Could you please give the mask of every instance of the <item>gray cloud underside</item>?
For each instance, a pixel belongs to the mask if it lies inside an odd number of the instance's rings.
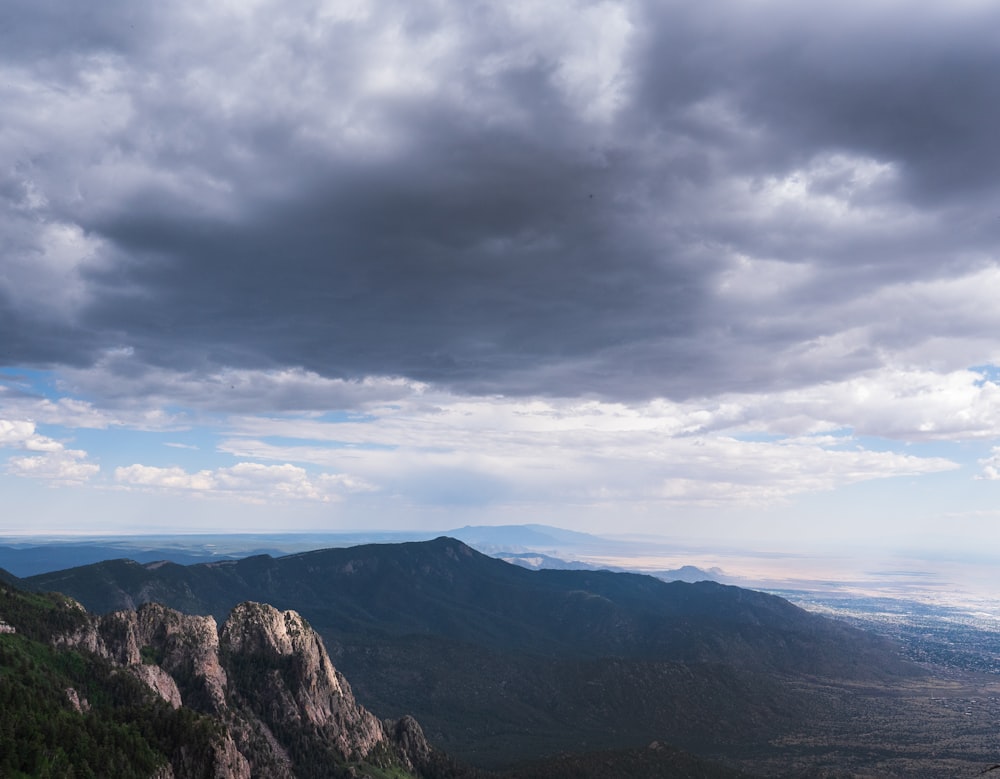
[[[8,4],[0,34],[6,128],[0,138],[12,165],[0,174],[5,275],[0,284],[0,360],[8,364],[91,365],[113,348],[132,349],[128,370],[304,369],[326,377],[400,376],[473,393],[670,397],[806,384],[866,371],[933,338],[976,338],[980,322],[913,310],[905,295],[878,297],[892,285],[928,283],[992,267],[1000,231],[998,128],[1000,107],[1000,10],[970,4],[952,12],[902,4],[846,4],[821,10],[795,3],[650,3],[581,6],[553,29],[537,29],[513,12],[465,3],[422,9],[385,2],[363,19],[322,20],[318,7],[225,18],[178,5],[152,9],[106,3],[85,13]],[[586,10],[600,23],[629,22],[604,68],[573,35]],[[80,230],[65,251],[81,255],[46,271],[60,291],[43,294],[32,257],[51,251],[53,225]],[[829,214],[767,199],[802,170],[806,200],[836,205]],[[737,272],[747,260],[768,262],[778,282],[764,297],[740,293],[758,274]],[[831,353],[815,347],[860,326],[865,331]]]

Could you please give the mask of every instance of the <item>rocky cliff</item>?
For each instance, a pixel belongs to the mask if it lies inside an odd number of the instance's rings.
[[[346,679],[333,665],[319,636],[298,613],[249,602],[236,606],[220,630],[212,617],[190,616],[154,603],[88,619],[54,639],[57,646],[86,650],[135,676],[174,709],[183,706],[210,717],[220,726],[212,741],[211,754],[187,755],[182,746],[171,758],[171,768],[163,776],[207,776],[237,779],[259,777],[363,776],[391,769],[426,776],[436,757],[413,718],[383,722],[357,703]]]

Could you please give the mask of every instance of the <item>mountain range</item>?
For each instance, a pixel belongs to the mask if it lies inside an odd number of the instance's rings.
[[[416,717],[432,742],[463,761],[485,768],[498,768],[566,752],[631,749],[657,741],[718,757],[748,754],[793,728],[828,703],[824,692],[799,682],[824,679],[857,684],[916,678],[924,672],[902,661],[893,645],[874,636],[802,610],[774,596],[710,582],[668,582],[637,574],[582,570],[529,570],[483,555],[455,539],[443,537],[431,541],[328,549],[274,558],[267,555],[192,565],[115,560],[17,580],[21,587],[66,593],[99,614],[157,602],[189,614],[209,614],[221,622],[242,601],[261,602],[300,613],[324,640],[336,667],[348,677],[360,701],[384,718]]]
[[[5,583],[0,586],[0,692],[0,776],[12,779],[23,777],[80,777],[260,779],[538,779],[542,777],[698,777],[702,779],[739,779],[750,775],[654,742],[646,748],[584,756],[560,755],[497,774],[457,764],[429,743],[413,717],[381,721],[357,702],[345,677],[333,666],[320,637],[299,614],[252,601],[237,605],[220,628],[212,617],[187,615],[155,603],[94,617],[75,601],[57,593],[35,595]]]
[[[537,552],[545,554],[567,554],[570,550],[619,548],[621,543],[588,534],[545,525],[469,526],[443,532],[426,531],[307,533],[160,535],[86,537],[0,538],[0,567],[20,577],[24,577],[112,559],[126,558],[143,563],[167,560],[184,565],[265,554],[278,556],[322,548],[355,546],[368,543],[395,543],[429,540],[442,535],[454,537],[487,554]]]

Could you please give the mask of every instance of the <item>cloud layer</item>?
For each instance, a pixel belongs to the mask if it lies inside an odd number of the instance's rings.
[[[933,354],[953,369],[996,358],[993,345],[969,342],[997,319],[959,294],[963,283],[988,297],[997,291],[994,250],[1000,232],[995,145],[998,53],[991,32],[1000,20],[991,3],[915,10],[884,2],[805,11],[797,3],[564,3],[552,6],[379,3],[348,11],[335,4],[143,8],[106,5],[71,22],[27,3],[15,11],[21,23],[3,42],[4,158],[11,160],[2,184],[5,269],[0,305],[5,362],[119,368],[108,350],[128,349],[130,371],[306,370],[333,381],[392,375],[462,391],[642,398],[802,385]]]
[[[981,448],[965,457],[988,481],[995,478],[1000,401],[993,366],[999,364],[1000,126],[1000,11],[994,3],[847,2],[821,8],[789,0],[688,2],[342,2],[262,2],[148,5],[109,2],[83,12],[74,4],[9,3],[0,41],[0,342],[0,445],[8,451],[6,473],[77,483],[105,478],[105,487],[315,501],[382,495],[435,503],[601,500],[758,504],[880,477],[940,473],[960,465],[954,457],[906,447],[972,441]],[[224,460],[184,459],[195,443],[171,440],[172,460],[66,448],[75,431],[176,433],[211,429]],[[35,370],[52,379],[45,391],[34,385]]]

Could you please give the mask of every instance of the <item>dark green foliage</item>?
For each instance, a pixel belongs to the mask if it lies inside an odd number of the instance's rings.
[[[115,777],[119,779],[150,776],[184,748],[187,765],[211,767],[212,742],[220,735],[219,726],[207,718],[185,709],[174,710],[129,673],[115,669],[103,660],[78,651],[55,649],[47,643],[53,636],[81,626],[85,613],[61,596],[27,594],[0,583],[0,616],[18,631],[14,634],[0,634],[0,777]],[[70,699],[74,693],[83,711],[78,711]]]
[[[147,777],[166,761],[165,756],[148,742],[137,719],[148,699],[138,708],[128,699],[137,697],[126,680],[115,677],[110,670],[75,653],[61,653],[23,636],[3,634],[0,638],[0,756],[0,776],[93,776]],[[87,713],[77,712],[71,705],[67,691],[70,687],[93,708]]]
[[[70,599],[57,593],[49,593],[39,594],[26,592],[6,583],[0,583],[0,618],[16,628],[20,634],[36,640],[46,641],[51,635],[68,633],[83,626],[87,621],[86,612]]]
[[[150,646],[143,646],[140,650],[140,654],[143,664],[160,665],[163,661],[163,653],[162,649]]]

